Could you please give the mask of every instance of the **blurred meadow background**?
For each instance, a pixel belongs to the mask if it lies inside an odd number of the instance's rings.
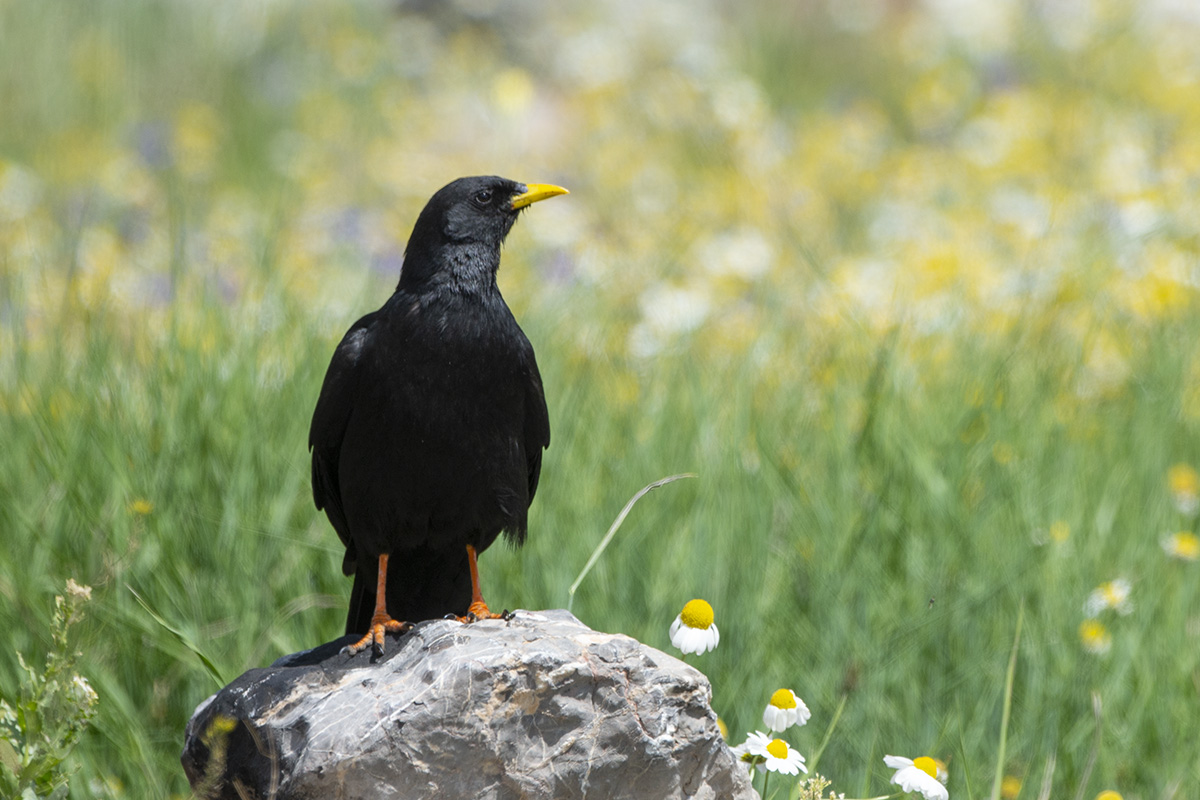
[[[690,662],[706,673],[733,745],[757,728],[769,694],[788,686],[808,702],[814,719],[789,740],[812,759],[842,700],[845,708],[816,768],[851,798],[889,793],[884,753],[942,759],[953,799],[990,797],[999,749],[1006,665],[1024,606],[1003,769],[1005,798],[1200,797],[1200,437],[1200,6],[1187,0],[828,0],[512,2],[0,0],[0,626],[0,693],[12,698],[24,678],[16,653],[38,666],[55,644],[46,628],[68,578],[94,588],[71,640],[99,700],[74,756],[70,797],[188,798],[178,759],[185,720],[217,686],[195,649],[225,678],[340,635],[348,591],[337,537],[310,499],[307,427],[329,356],[345,328],[391,293],[414,216],[435,190],[457,176],[486,173],[567,186],[572,195],[533,207],[508,238],[500,285],[539,354],[554,431],[524,550],[491,549],[481,558],[485,595],[495,608],[565,607],[569,586],[626,500],[649,481],[677,472],[698,474],[643,497],[572,600],[585,623],[669,650],[667,626],[691,597],[713,603],[722,644]]]

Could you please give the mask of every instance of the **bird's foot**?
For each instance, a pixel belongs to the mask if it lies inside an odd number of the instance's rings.
[[[376,614],[372,618],[368,632],[365,636],[353,645],[348,645],[341,651],[349,655],[355,655],[372,645],[375,655],[383,655],[385,648],[385,634],[389,632],[394,633],[402,633],[412,629],[413,623],[397,621],[385,614]]]
[[[475,601],[469,607],[466,616],[460,617],[456,617],[459,621],[466,624],[485,619],[502,619],[507,620],[511,618],[511,613],[507,609],[501,613],[493,613],[483,601]]]

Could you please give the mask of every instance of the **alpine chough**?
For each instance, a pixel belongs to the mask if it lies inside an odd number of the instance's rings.
[[[494,176],[460,178],[435,193],[419,215],[408,241],[397,288],[380,309],[355,321],[336,348],[322,386],[310,428],[313,494],[317,508],[324,510],[346,548],[342,571],[354,578],[345,632],[366,635],[348,649],[353,654],[371,645],[383,652],[385,631],[402,631],[413,621],[465,613],[466,620],[491,616],[479,588],[476,559],[503,531],[517,546],[525,540],[528,508],[538,486],[543,451],[550,439],[548,412],[533,349],[501,295],[496,280],[502,244],[523,207],[567,191],[549,184],[525,184]]]

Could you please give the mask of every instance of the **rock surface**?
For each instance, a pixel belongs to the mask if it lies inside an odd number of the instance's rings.
[[[628,637],[594,632],[565,611],[518,612],[509,621],[489,620],[466,625],[453,621],[427,621],[403,636],[389,636],[386,656],[375,661],[368,650],[353,657],[338,653],[345,639],[281,659],[270,667],[249,671],[199,706],[188,724],[182,762],[197,795],[215,798],[485,798],[489,800],[594,798],[601,800],[684,798],[754,799],[747,774],[722,741],[710,703],[711,688],[702,674],[680,661]]]

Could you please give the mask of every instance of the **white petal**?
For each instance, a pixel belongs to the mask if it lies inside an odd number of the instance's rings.
[[[884,758],[885,763],[889,768],[896,769],[913,766],[913,760],[903,757],[899,757],[890,755],[886,755]]]
[[[675,631],[671,643],[685,654],[701,654],[716,647],[715,626],[707,629],[698,629],[683,625]]]
[[[768,758],[765,764],[766,768],[770,771],[777,772],[789,775],[794,775],[798,773],[798,767],[790,762],[786,759]]]
[[[756,731],[747,735],[747,739],[744,746],[749,754],[766,757],[768,754],[766,748],[771,739],[768,735],[761,732]]]
[[[763,724],[771,731],[781,731],[785,730],[787,726],[786,717],[782,710],[773,705],[768,704],[763,713]]]
[[[917,767],[909,766],[901,769],[896,773],[891,782],[900,786],[904,791],[921,793],[928,800],[948,800],[948,790],[938,780]]]
[[[793,724],[801,726],[805,725],[811,717],[811,712],[805,703],[798,697],[796,697],[797,707],[795,710],[796,717]]]

